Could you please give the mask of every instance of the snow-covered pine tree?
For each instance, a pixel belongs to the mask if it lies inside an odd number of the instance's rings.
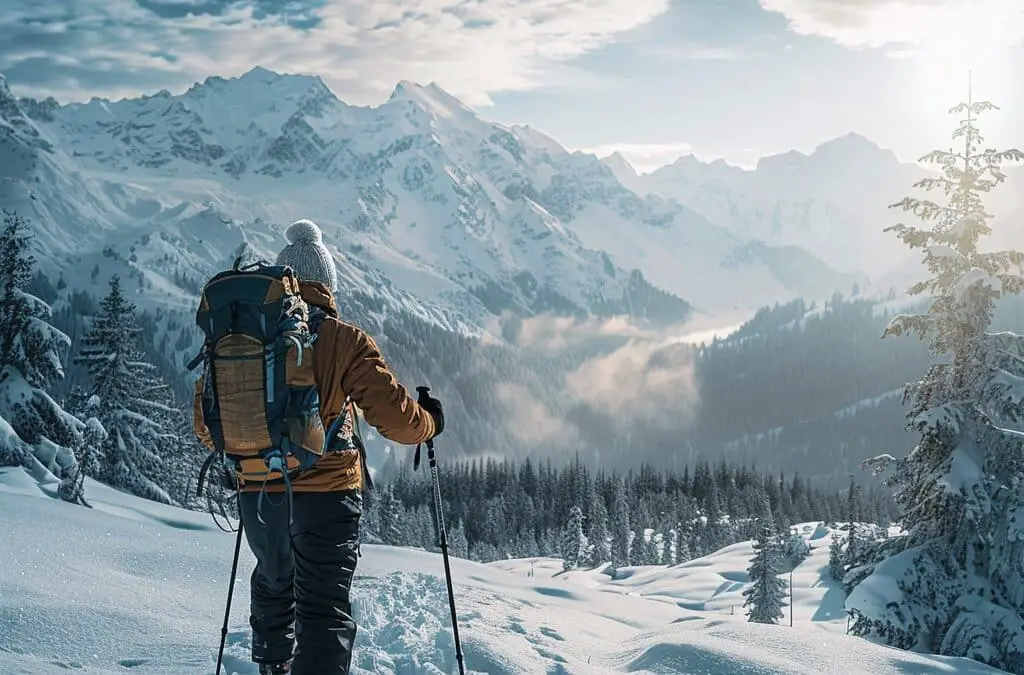
[[[679,540],[678,533],[675,528],[670,528],[667,533],[665,551],[663,556],[664,564],[671,566],[675,565],[679,560],[678,554],[679,550],[678,546]]]
[[[563,569],[566,571],[574,569],[580,565],[580,560],[587,547],[587,540],[583,532],[583,516],[581,508],[575,505],[570,509],[568,521],[563,530],[561,545],[561,553],[563,561]]]
[[[656,536],[656,529],[651,527],[653,523],[653,517],[646,501],[641,498],[636,515],[636,531],[634,542],[633,564],[640,565],[658,565],[658,548]]]
[[[950,110],[963,118],[953,135],[961,149],[934,152],[922,159],[940,165],[941,175],[918,182],[917,187],[944,190],[947,204],[909,197],[894,205],[914,213],[925,222],[920,228],[900,224],[891,228],[910,248],[923,249],[930,277],[910,289],[911,294],[931,293],[928,313],[893,318],[884,336],[914,333],[928,341],[932,353],[943,360],[930,368],[921,381],[907,387],[905,398],[911,400],[908,427],[920,434],[920,440],[886,480],[903,512],[904,536],[859,545],[871,547],[874,563],[852,585],[846,605],[861,612],[852,629],[856,634],[876,634],[896,646],[970,658],[1017,673],[1024,673],[1024,567],[1019,563],[1024,555],[1024,455],[1019,427],[1024,408],[1024,339],[1011,333],[986,333],[998,297],[1022,291],[1024,255],[1017,251],[981,252],[978,241],[991,232],[982,196],[1004,180],[1002,162],[1024,160],[1022,151],[985,149],[975,120],[994,105],[969,99]]]
[[[90,427],[63,409],[46,391],[65,376],[61,356],[70,345],[70,338],[51,324],[52,314],[50,305],[25,290],[33,278],[34,259],[29,250],[30,238],[25,219],[15,213],[5,213],[3,230],[0,234],[0,343],[0,415],[24,445],[10,442],[6,450],[0,450],[0,461],[9,464],[35,463],[60,478],[59,496],[70,502],[84,503],[81,470],[75,453],[84,445]]]
[[[805,538],[795,531],[791,531],[787,536],[785,540],[784,549],[785,556],[794,567],[804,561],[811,553],[811,549]]]
[[[177,477],[186,458],[179,445],[181,441],[171,422],[179,412],[174,406],[168,386],[156,374],[156,366],[145,361],[138,347],[139,329],[135,320],[135,306],[122,295],[119,278],[115,276],[110,280],[110,291],[100,304],[100,313],[94,320],[75,362],[86,366],[91,380],[90,400],[108,436],[103,444],[97,479],[145,498],[170,504],[179,503],[181,485]]]
[[[611,555],[610,559],[612,569],[629,566],[631,562],[632,531],[630,525],[629,507],[624,486],[620,480],[616,490],[611,517]]]
[[[588,559],[590,565],[595,566],[611,561],[612,551],[610,537],[608,529],[608,514],[603,497],[595,492],[591,504],[591,514],[587,533],[590,544]]]
[[[463,522],[458,520],[447,535],[447,541],[450,555],[457,558],[468,559],[469,555],[469,547]]]
[[[847,494],[846,515],[848,533],[844,557],[846,570],[853,567],[856,560],[861,558],[859,535],[860,534],[858,525],[861,521],[861,515],[858,507],[861,494],[860,487],[851,481]]]
[[[758,530],[758,535],[754,542],[754,556],[748,569],[748,574],[751,585],[743,591],[744,601],[743,608],[749,607],[747,614],[749,622],[776,624],[784,615],[782,610],[786,596],[786,582],[778,577],[782,570],[783,562],[783,554],[782,547],[774,530],[774,522],[762,521]]]
[[[103,442],[108,438],[106,431],[96,416],[98,399],[89,395],[87,391],[76,385],[61,402],[62,407],[78,419],[86,420],[86,428],[83,443],[76,451],[76,456],[82,473],[87,476],[93,476],[98,475]]]
[[[829,573],[831,577],[837,581],[842,581],[844,574],[843,549],[842,541],[835,531],[831,537],[829,552]]]

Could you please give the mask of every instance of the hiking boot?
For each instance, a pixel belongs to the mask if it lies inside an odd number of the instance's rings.
[[[261,664],[259,668],[259,675],[286,675],[291,672],[291,662],[289,662],[274,664]]]

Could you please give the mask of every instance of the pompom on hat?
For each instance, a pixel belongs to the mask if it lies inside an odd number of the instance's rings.
[[[292,223],[285,232],[285,237],[289,243],[282,249],[277,258],[277,264],[290,266],[301,280],[322,282],[334,293],[337,286],[337,272],[333,258],[323,242],[322,232],[316,224],[306,219],[301,219]]]

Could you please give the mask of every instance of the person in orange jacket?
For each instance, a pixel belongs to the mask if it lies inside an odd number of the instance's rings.
[[[351,611],[350,590],[357,563],[364,469],[358,447],[352,442],[345,449],[328,453],[311,469],[300,474],[290,483],[293,494],[290,514],[287,500],[265,500],[257,514],[259,491],[280,492],[286,488],[282,483],[242,483],[240,494],[240,515],[248,542],[257,562],[251,578],[250,619],[252,630],[252,660],[260,665],[259,675],[329,675],[349,673],[357,627]],[[293,222],[286,233],[289,243],[280,253],[276,264],[290,266],[301,281],[301,298],[328,315],[318,326],[312,350],[314,379],[321,401],[320,413],[324,428],[330,428],[348,399],[382,436],[398,444],[415,445],[439,435],[444,429],[443,407],[438,399],[428,396],[418,403],[390,371],[373,339],[361,329],[341,319],[333,297],[338,273],[318,227],[307,219]],[[195,433],[208,448],[214,448],[201,408],[202,378],[197,382],[194,409]],[[356,411],[350,408],[340,431],[342,437],[353,438]],[[255,525],[259,516],[267,526]]]

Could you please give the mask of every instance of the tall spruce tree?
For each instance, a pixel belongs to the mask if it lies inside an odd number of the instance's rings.
[[[608,529],[608,514],[604,499],[600,494],[595,493],[592,499],[587,533],[589,544],[587,560],[590,565],[596,566],[610,561],[612,553],[611,540]]]
[[[886,480],[903,512],[902,525],[907,535],[859,546],[871,546],[876,563],[851,591],[847,606],[861,611],[852,631],[881,636],[893,645],[970,658],[1018,673],[1024,672],[1024,629],[1019,618],[1024,612],[1024,520],[1017,515],[1024,509],[1024,452],[1018,427],[1024,412],[1024,339],[1011,333],[986,333],[998,297],[1022,291],[1024,255],[1016,251],[982,252],[978,242],[991,232],[982,196],[1004,180],[1001,163],[1024,160],[1022,151],[985,149],[977,123],[978,116],[996,106],[969,98],[950,110],[962,118],[953,135],[960,148],[928,154],[922,161],[938,164],[942,175],[920,181],[916,187],[943,190],[947,203],[909,197],[894,205],[914,214],[925,222],[918,228],[901,223],[891,228],[911,249],[922,249],[930,277],[909,289],[912,294],[930,293],[928,313],[895,317],[887,327],[884,337],[913,333],[927,340],[932,354],[939,358],[920,381],[907,387],[909,429],[921,435],[918,443]],[[880,602],[866,597],[880,589],[894,589]],[[892,458],[885,456],[874,459],[879,468]]]
[[[762,519],[754,545],[754,556],[748,569],[748,574],[751,585],[743,591],[744,601],[743,608],[749,607],[747,614],[749,622],[776,624],[784,615],[782,610],[786,596],[786,582],[778,577],[783,567],[783,551],[772,522]]]
[[[563,562],[563,569],[567,571],[580,566],[581,560],[587,549],[587,540],[583,532],[583,513],[579,506],[574,506],[570,509],[568,521],[563,530],[561,545],[561,551]]]
[[[156,367],[144,359],[139,348],[138,338],[140,329],[135,319],[136,307],[122,295],[119,278],[115,275],[110,282],[110,291],[100,304],[100,313],[95,318],[75,362],[86,366],[90,377],[89,397],[97,418],[109,434],[103,445],[96,479],[146,498],[170,504],[179,504],[182,495],[180,477],[184,460],[180,449],[181,437],[176,433],[174,418],[182,412],[174,406],[169,388],[156,374]]]
[[[617,485],[611,518],[611,536],[612,540],[611,561],[611,568],[616,569],[631,565],[632,552],[633,532],[630,526],[630,520],[629,507],[624,486]]]
[[[61,479],[59,495],[68,502],[83,503],[83,486],[80,463],[76,456],[92,438],[92,428],[64,410],[46,391],[65,376],[62,358],[70,344],[70,338],[51,324],[52,312],[48,304],[26,290],[33,278],[34,259],[29,250],[31,239],[25,219],[15,213],[5,213],[3,230],[0,234],[0,368],[0,417],[8,423],[20,442],[0,449],[0,463],[17,464],[41,460],[46,468]]]
[[[670,528],[667,534],[664,554],[663,559],[664,564],[671,566],[676,565],[679,561],[679,540],[678,531],[674,528]]]

